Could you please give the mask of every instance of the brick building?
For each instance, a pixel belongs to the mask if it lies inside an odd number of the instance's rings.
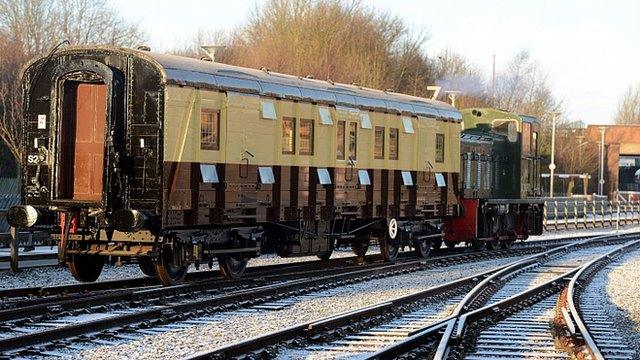
[[[640,191],[640,183],[634,181],[634,174],[640,170],[640,125],[589,125],[585,132],[585,140],[599,144],[601,138],[600,127],[605,127],[605,149],[604,194],[611,196],[617,191]],[[598,173],[596,172],[592,177],[592,188],[596,192],[598,181]]]

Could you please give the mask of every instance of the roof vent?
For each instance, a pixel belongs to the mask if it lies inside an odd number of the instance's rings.
[[[332,85],[334,85],[334,81],[330,79],[327,79],[327,82]]]
[[[145,45],[139,45],[138,47],[137,45],[137,50],[141,51],[145,51],[150,52],[151,50],[151,48],[149,46]]]
[[[200,60],[205,61],[212,62],[212,59],[208,56],[202,56],[200,59]]]
[[[390,88],[389,88],[385,90],[385,92],[390,93],[394,92],[394,89]]]
[[[218,52],[226,47],[227,46],[221,45],[204,45],[200,47],[213,62],[217,61],[216,60],[216,56]]]
[[[268,74],[270,71],[270,69],[266,67],[261,67],[260,70]]]
[[[308,79],[315,79],[314,75],[310,74],[305,77]]]
[[[359,87],[360,86],[359,83],[355,82],[352,82],[351,85],[354,86]]]

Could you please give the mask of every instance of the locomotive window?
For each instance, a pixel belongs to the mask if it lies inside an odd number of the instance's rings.
[[[537,157],[538,155],[538,143],[537,138],[538,140],[538,134],[537,132],[533,132],[532,137],[532,152],[533,156]]]
[[[396,128],[390,128],[389,135],[389,159],[394,160],[398,160],[399,156],[398,157],[399,149],[399,130]]]
[[[331,177],[329,172],[328,169],[324,168],[318,168],[317,171],[319,183],[322,185],[331,185]]]
[[[309,119],[300,119],[300,131],[299,135],[300,139],[299,152],[302,155],[313,155],[314,149],[314,121]]]
[[[356,160],[357,152],[357,130],[358,124],[355,122],[350,122],[349,125],[349,159],[354,161]]]
[[[262,100],[261,103],[261,116],[263,119],[267,119],[276,120],[277,116],[274,103],[270,101]]]
[[[527,123],[523,123],[522,140],[523,155],[526,156],[531,154],[531,124]]]
[[[360,185],[371,185],[371,182],[369,174],[367,170],[358,170],[358,174]]]
[[[361,123],[361,127],[364,129],[372,129],[372,126],[369,114],[366,112],[361,112],[360,115]]]
[[[518,136],[518,128],[516,120],[494,120],[492,123],[492,127],[493,131],[501,134],[506,135],[509,142],[517,142]]]
[[[338,160],[344,160],[345,158],[345,121],[338,121],[337,126],[337,149],[336,154]]]
[[[406,186],[412,186],[414,185],[413,180],[411,173],[412,172],[406,171],[402,171],[401,174],[402,174],[403,184]]]
[[[219,180],[217,172],[216,165],[212,164],[200,164],[200,169],[203,183],[219,183]]]
[[[219,112],[216,110],[201,109],[201,150],[219,150]]]
[[[325,125],[333,125],[333,123],[329,108],[323,107],[318,107],[321,123]]]
[[[403,117],[402,120],[403,120],[403,124],[404,132],[410,134],[414,134],[414,129],[413,125],[412,118],[408,117]]]
[[[274,184],[275,182],[275,178],[272,167],[259,167],[258,169],[261,183],[264,184]]]
[[[285,117],[283,118],[282,139],[282,154],[295,154],[295,118]]]
[[[384,152],[385,132],[385,128],[376,126],[375,129],[375,137],[374,158],[377,159],[383,159],[384,157]]]
[[[444,162],[445,148],[445,138],[444,134],[438,133],[436,135],[436,145],[435,158],[436,162]]]
[[[435,176],[436,182],[438,187],[444,187],[446,186],[446,182],[444,177],[442,173],[436,173]]]

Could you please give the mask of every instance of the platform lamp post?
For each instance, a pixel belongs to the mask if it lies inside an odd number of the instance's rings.
[[[549,166],[550,174],[550,197],[554,197],[554,173],[556,168],[555,161],[555,142],[556,126],[556,122],[557,116],[561,113],[553,111],[555,112],[551,112],[552,118],[552,128],[551,151],[551,162]]]
[[[604,144],[606,127],[602,126],[604,127],[599,127],[601,136],[600,147],[600,154],[599,175],[598,190],[598,194],[602,196],[603,194],[603,189],[605,181],[604,180]]]

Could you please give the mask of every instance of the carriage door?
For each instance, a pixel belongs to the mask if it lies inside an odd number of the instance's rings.
[[[104,144],[106,117],[107,86],[103,83],[88,83],[73,81],[66,81],[64,85],[64,98],[60,131],[61,137],[60,152],[58,198],[82,201],[101,202],[103,189],[103,176]]]

